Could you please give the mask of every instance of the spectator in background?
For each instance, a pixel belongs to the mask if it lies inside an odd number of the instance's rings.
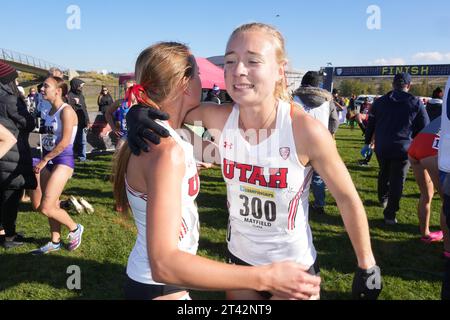
[[[37,95],[36,88],[32,87],[29,91],[29,95],[27,97],[27,102],[28,110],[32,115],[35,114],[36,104],[36,99]]]
[[[345,108],[345,104],[343,100],[340,96],[340,93],[338,89],[333,89],[332,92],[333,97],[337,112],[342,112]]]
[[[87,161],[86,147],[87,143],[87,132],[91,125],[84,96],[82,92],[85,82],[77,78],[75,78],[70,81],[70,91],[67,96],[68,98],[68,102],[74,109],[77,115],[78,119],[78,129],[74,145],[74,149],[75,155],[81,163]]]
[[[441,116],[442,110],[442,106],[443,102],[442,97],[443,99],[443,93],[442,89],[439,87],[434,90],[432,95],[432,99],[429,100],[426,105],[426,110],[428,115],[430,119],[430,121],[432,121],[438,117]]]
[[[205,100],[205,101],[217,103],[215,104],[221,104],[221,101],[219,97],[220,92],[220,88],[216,85],[214,85],[212,89],[209,91]]]
[[[380,203],[384,208],[384,216],[385,224],[389,225],[393,225],[397,224],[396,214],[399,209],[400,200],[403,192],[403,188],[410,165],[408,159],[408,152],[412,139],[429,123],[429,119],[422,102],[416,97],[407,92],[411,89],[411,76],[406,72],[395,75],[393,82],[393,90],[375,101],[369,113],[369,119],[365,134],[365,145],[362,150],[363,156],[371,150],[369,145],[372,141],[373,137],[375,138],[375,152],[379,163],[378,190],[378,196]]]
[[[31,149],[28,141],[29,133],[35,129],[34,118],[29,114],[24,100],[19,92],[15,81],[18,76],[16,70],[7,64],[0,61],[0,123],[10,131],[18,141],[0,160],[0,234],[2,245],[6,248],[14,248],[22,245],[26,239],[22,236],[17,234],[16,229],[16,222],[20,200],[24,189],[35,189],[37,184],[32,167]]]
[[[126,141],[127,139],[127,132],[126,115],[131,105],[135,103],[135,99],[133,97],[131,93],[129,98],[133,102],[129,105],[126,97],[118,100],[106,109],[105,117],[114,134],[119,140],[116,146],[116,150],[119,150]],[[125,83],[126,89],[126,95],[129,95],[128,90],[135,85],[135,81],[130,80]]]
[[[108,90],[109,89],[105,86],[102,86],[102,89],[98,97],[98,101],[97,99],[99,109],[97,110],[103,114],[105,114],[108,107],[112,105],[114,102],[114,101]]]
[[[318,72],[310,71],[304,75],[301,83],[301,87],[294,92],[294,101],[300,104],[308,114],[322,123],[330,132],[334,137],[339,125],[339,120],[335,105],[334,104],[332,95],[326,90],[319,88],[320,76]],[[324,214],[325,198],[325,183],[317,172],[314,172],[311,185],[314,197],[314,201],[310,208],[318,214]]]
[[[346,115],[347,123],[353,131],[355,123],[356,122],[355,117],[357,112],[355,104],[356,97],[353,93],[349,101],[349,104],[347,110],[347,117]]]
[[[371,110],[372,105],[370,102],[368,97],[366,97],[360,108],[359,113],[358,111],[355,118],[359,126],[362,131],[363,135],[365,135],[366,128],[368,123],[370,108]]]
[[[59,68],[53,67],[49,69],[48,73],[48,77],[52,76],[55,77],[59,78],[64,79],[64,74]]]

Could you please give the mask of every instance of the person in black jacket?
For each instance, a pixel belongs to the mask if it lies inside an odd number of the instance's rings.
[[[86,150],[87,138],[87,132],[91,125],[90,122],[84,95],[83,96],[82,90],[85,82],[80,79],[75,78],[70,81],[70,85],[71,89],[67,96],[68,102],[74,109],[77,115],[78,119],[78,129],[74,145],[74,149],[75,155],[81,163],[87,160]]]
[[[16,222],[18,211],[19,203],[23,193],[24,189],[35,189],[37,185],[36,179],[33,172],[32,163],[31,150],[28,141],[29,134],[35,127],[35,122],[33,117],[29,113],[25,102],[21,97],[14,80],[18,77],[16,70],[7,64],[0,61],[0,123],[5,127],[15,136],[17,143],[0,160],[0,235],[3,234],[1,241],[4,248],[13,248],[22,245],[26,239],[16,233]]]
[[[109,106],[111,106],[114,102],[114,101],[107,88],[108,87],[102,86],[102,89],[98,97],[98,103],[99,109],[98,111],[102,113],[104,115]]]
[[[429,124],[429,118],[422,102],[416,97],[407,92],[411,89],[411,76],[407,73],[401,73],[394,76],[393,86],[394,90],[388,93],[375,101],[369,113],[369,119],[365,134],[365,145],[361,153],[363,156],[371,151],[369,145],[375,135],[375,151],[379,164],[380,169],[378,179],[378,196],[380,203],[384,208],[384,216],[385,224],[390,225],[394,225],[397,223],[396,214],[399,209],[399,205],[410,164],[408,160],[408,150],[413,139],[425,126]]]
[[[443,93],[442,89],[439,87],[434,90],[432,95],[432,99],[427,102],[426,109],[428,115],[431,121],[441,116],[442,111],[443,97]]]

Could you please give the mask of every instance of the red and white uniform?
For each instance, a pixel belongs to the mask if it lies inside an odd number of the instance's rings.
[[[290,260],[295,261],[309,267],[313,265],[316,259],[316,251],[313,245],[311,230],[308,221],[308,200],[310,184],[313,172],[312,168],[301,165],[298,158],[293,134],[291,116],[291,105],[283,101],[279,101],[277,113],[276,128],[270,136],[256,145],[251,145],[243,136],[243,132],[239,129],[239,107],[235,106],[227,121],[221,136],[219,146],[222,164],[222,171],[227,187],[227,192],[229,212],[228,247],[231,254],[251,265],[262,265],[277,261]]]
[[[186,168],[181,187],[182,189],[181,207],[182,213],[182,222],[180,229],[178,248],[183,251],[195,255],[197,251],[199,238],[199,220],[197,207],[195,201],[200,189],[200,185],[198,173],[193,151],[193,146],[189,143],[183,140],[170,126],[167,122],[158,121],[158,123],[168,130],[172,138],[183,148]],[[127,194],[129,202],[135,221],[138,233],[135,245],[128,259],[127,272],[128,276],[135,281],[146,284],[159,285],[163,284],[153,281],[150,263],[148,257],[146,235],[147,195],[134,190],[127,184]]]
[[[412,158],[419,161],[426,158],[431,157],[437,156],[438,154],[440,138],[441,116],[435,119],[427,126],[414,138],[408,151],[408,155]]]

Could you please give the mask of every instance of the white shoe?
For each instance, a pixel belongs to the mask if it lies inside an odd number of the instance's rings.
[[[93,212],[95,211],[93,206],[83,198],[80,198],[80,202],[81,204],[87,212],[87,213],[91,214],[95,213]]]
[[[83,211],[84,210],[83,207],[77,200],[74,196],[70,196],[70,201],[75,208],[78,213],[81,214]]]

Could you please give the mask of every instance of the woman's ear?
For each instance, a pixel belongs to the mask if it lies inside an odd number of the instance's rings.
[[[283,80],[285,78],[285,74],[286,70],[287,62],[285,59],[284,61],[280,63],[280,65],[278,69],[278,77],[279,75],[278,81]]]
[[[189,85],[190,81],[188,78],[184,78],[181,85],[183,89],[183,93],[188,96],[192,95],[191,94],[191,89]]]

